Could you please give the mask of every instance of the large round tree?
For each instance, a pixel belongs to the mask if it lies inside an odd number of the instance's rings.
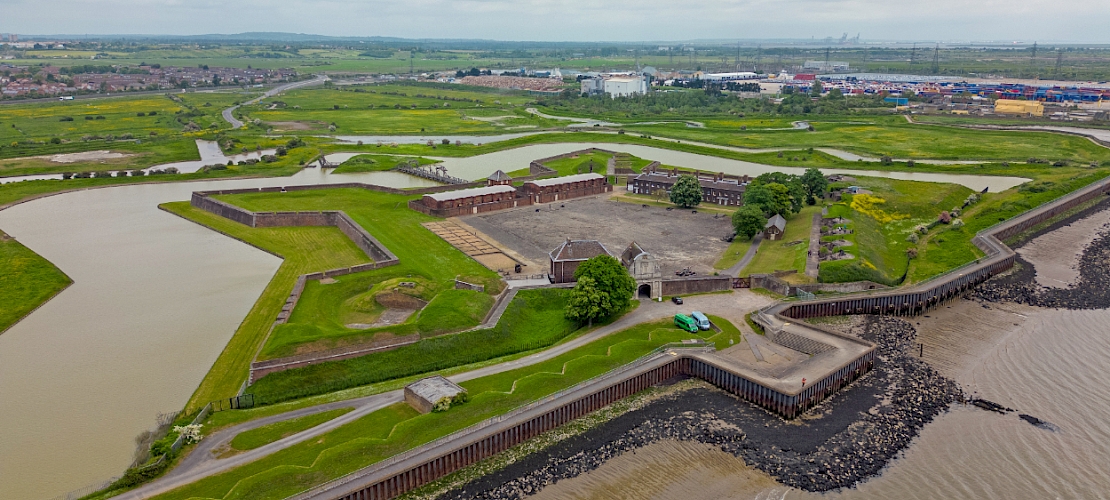
[[[675,204],[683,208],[690,208],[699,205],[703,199],[700,183],[694,175],[680,175],[672,187],[670,193],[670,201]]]
[[[746,239],[750,239],[763,230],[767,222],[767,218],[765,217],[761,208],[754,205],[744,205],[737,210],[732,216],[732,222],[737,235]]]
[[[567,318],[579,322],[587,322],[592,326],[593,320],[605,318],[625,310],[629,305],[637,283],[618,260],[608,255],[601,255],[592,258],[579,265],[575,272],[576,286],[572,291],[565,313]]]

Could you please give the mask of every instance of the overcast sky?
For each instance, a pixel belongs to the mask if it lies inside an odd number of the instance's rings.
[[[411,38],[476,38],[506,40],[580,41],[614,41],[837,37],[846,32],[865,40],[965,41],[970,40],[1019,41],[1064,41],[1110,43],[1110,0],[929,0],[925,1],[855,0],[313,0],[0,0],[0,32],[31,34],[200,34],[272,31],[350,36],[389,36]]]

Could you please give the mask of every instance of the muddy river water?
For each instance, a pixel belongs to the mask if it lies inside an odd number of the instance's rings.
[[[276,270],[279,259],[158,209],[160,203],[184,200],[197,190],[361,181],[396,187],[425,186],[431,182],[392,172],[342,175],[307,169],[290,178],[283,178],[135,185],[79,191],[39,199],[0,211],[0,228],[55,264],[74,280],[74,284],[0,337],[0,499],[44,499],[119,474],[130,463],[136,435],[152,426],[156,413],[180,410]],[[531,159],[577,150],[589,144],[535,145],[468,159],[448,159],[450,174],[478,179],[498,169],[509,171],[526,168]],[[597,144],[675,165],[753,175],[778,168],[640,146]],[[859,172],[865,175],[952,182],[998,191],[1022,182],[1017,178],[911,173]]]

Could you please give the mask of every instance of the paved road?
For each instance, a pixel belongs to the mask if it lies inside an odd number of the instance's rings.
[[[395,390],[388,392],[351,400],[324,404],[255,420],[222,430],[206,437],[177,467],[161,478],[147,485],[115,497],[122,500],[136,500],[150,497],[251,462],[304,441],[312,439],[390,405],[403,401],[403,390]],[[688,297],[682,307],[669,302],[657,302],[645,301],[635,310],[611,324],[597,329],[587,334],[544,351],[522,358],[450,376],[450,380],[458,383],[544,362],[611,334],[639,324],[670,317],[677,313],[698,310],[722,316],[738,325],[743,324],[743,315],[750,311],[770,304],[772,299],[745,291],[726,294],[716,294]],[[308,430],[252,450],[222,459],[215,459],[212,454],[239,433],[271,423],[330,410],[353,407],[353,411]]]
[[[724,274],[731,276],[738,277],[743,268],[749,264],[756,254],[764,236],[763,232],[759,232],[753,237],[751,245],[739,262],[724,271]]]
[[[242,105],[251,105],[261,100],[291,89],[320,84],[328,80],[327,75],[316,75],[315,79],[290,83],[278,86],[266,91],[263,95],[245,102],[240,105],[236,105],[226,109],[222,113],[224,120],[231,124],[233,128],[239,128],[243,126],[243,122],[237,119],[233,116],[233,112]]]
[[[819,246],[821,235],[820,231],[822,216],[822,212],[816,212],[813,217],[806,265],[805,274],[810,277],[817,278],[819,273]]]

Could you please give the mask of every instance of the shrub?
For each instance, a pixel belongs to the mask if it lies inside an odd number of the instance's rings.
[[[130,176],[133,177],[141,177],[146,175],[146,171],[139,169],[134,170],[130,171]]]
[[[155,116],[159,113],[156,111],[152,111],[147,113],[148,116]]]
[[[74,121],[73,117],[69,116],[64,116],[60,118],[59,121],[64,122],[70,122]]]
[[[951,221],[951,216],[948,211],[943,211],[939,214],[938,219],[938,221],[944,224],[949,224]]]
[[[911,233],[907,236],[906,241],[915,244],[919,242],[919,238],[917,233]]]
[[[444,145],[450,145],[450,140],[445,138],[446,139],[442,139],[441,143]]]
[[[90,115],[87,115],[83,117],[85,118],[83,119],[88,120],[90,121],[95,119],[96,118]]]
[[[130,140],[134,138],[133,134],[130,133],[126,133],[119,136],[119,139],[124,140]]]
[[[62,175],[62,179],[65,180],[69,179],[73,177],[73,173],[67,172],[65,172],[60,175]]]
[[[915,248],[908,248],[906,249],[907,257],[910,259],[914,259],[916,258],[918,254],[918,250]]]
[[[106,118],[102,115],[98,115],[94,118],[97,120],[105,120]]]
[[[914,167],[915,165],[915,164],[914,160],[907,160],[906,164],[908,168],[909,167]]]
[[[177,174],[179,173],[179,169],[175,167],[168,167],[163,171],[167,174]]]
[[[880,159],[881,164],[885,165],[889,165],[892,164],[893,160],[890,156],[882,156]]]
[[[962,219],[958,218],[956,218],[951,221],[951,226],[956,229],[963,227],[964,223]]]
[[[136,115],[136,116],[141,117],[146,116],[146,113],[142,112],[138,112]]]
[[[278,157],[274,155],[265,155],[261,157],[261,160],[266,163],[272,163],[278,161]]]
[[[61,143],[61,139],[57,137],[52,137],[49,142],[52,144],[59,144]]]

